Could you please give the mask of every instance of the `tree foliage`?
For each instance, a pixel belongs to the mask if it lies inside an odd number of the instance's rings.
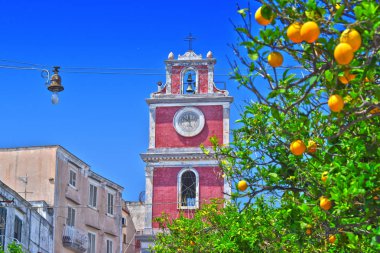
[[[3,251],[0,247],[0,253],[22,253],[24,252],[21,245],[15,242],[14,242],[7,244],[7,251]]]
[[[238,44],[231,46],[237,58],[231,62],[233,69],[232,77],[241,86],[252,92],[252,101],[247,103],[239,121],[239,128],[233,131],[233,141],[228,147],[219,146],[214,139],[215,154],[226,177],[236,186],[237,182],[245,180],[249,187],[243,192],[236,190],[232,196],[233,202],[224,209],[215,204],[205,207],[198,212],[193,220],[182,218],[173,222],[164,217],[160,220],[162,227],[169,231],[159,235],[155,248],[156,252],[175,252],[181,247],[183,252],[375,252],[380,249],[380,129],[380,66],[380,7],[376,0],[352,1],[336,1],[266,0],[251,8],[250,4],[243,8],[237,8],[242,19],[241,24],[235,26],[239,39]],[[345,65],[338,64],[333,52],[339,43],[342,32],[347,29],[355,29],[361,36],[361,46],[354,54],[354,59]],[[320,34],[314,43],[305,42],[295,43],[287,37],[287,27],[298,21],[301,25],[312,20],[319,26]],[[272,52],[280,52],[286,61],[281,67],[275,68],[268,66],[268,55]],[[335,112],[328,107],[328,100],[333,95],[340,95],[344,101],[344,108]],[[291,142],[300,140],[308,147],[302,155],[294,155],[290,149]],[[262,18],[274,20],[268,26],[258,26],[253,16],[260,5]],[[323,195],[333,205],[325,210],[320,207],[320,199]]]

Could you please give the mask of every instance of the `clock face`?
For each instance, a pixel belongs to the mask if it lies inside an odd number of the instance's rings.
[[[190,137],[198,135],[202,130],[204,126],[205,122],[204,116],[202,112],[198,109],[194,107],[186,107],[177,111],[174,117],[173,121],[174,127],[178,134],[185,137]]]

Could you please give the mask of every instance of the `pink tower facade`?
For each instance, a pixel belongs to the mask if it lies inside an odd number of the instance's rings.
[[[140,154],[146,165],[145,225],[143,234],[152,237],[158,228],[158,224],[154,222],[155,218],[160,216],[164,213],[169,214],[171,218],[175,219],[181,214],[191,217],[195,210],[201,208],[203,204],[214,198],[226,198],[231,191],[230,185],[225,181],[221,175],[217,160],[204,154],[200,147],[202,143],[206,148],[211,146],[210,137],[217,137],[220,144],[229,144],[229,130],[230,106],[233,100],[226,90],[220,90],[215,87],[214,80],[214,66],[216,62],[210,51],[205,59],[191,50],[175,59],[172,52],[165,62],[166,68],[166,83],[159,86],[158,91],[152,94],[148,99],[150,123],[149,132],[149,146],[146,153]],[[142,253],[149,242],[148,237],[140,236]]]

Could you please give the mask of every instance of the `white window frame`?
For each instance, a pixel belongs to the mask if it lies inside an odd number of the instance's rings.
[[[109,239],[107,239],[106,242],[106,253],[113,253],[113,241]]]
[[[70,169],[69,172],[69,185],[74,188],[76,189],[77,188],[76,184],[77,186],[76,182],[77,184],[77,174],[78,174],[76,170],[72,169]],[[75,178],[74,179],[72,182],[72,174],[73,174]]]
[[[107,192],[107,214],[113,216],[114,214],[115,196],[113,193],[109,192]],[[112,202],[110,206],[110,203],[110,197],[112,197]]]
[[[98,190],[98,186],[95,184],[90,183],[89,186],[89,201],[88,205],[93,208],[97,209],[97,200]],[[91,192],[92,187],[95,191]]]
[[[178,209],[198,209],[199,207],[199,175],[197,171],[193,168],[191,168],[187,167],[180,170],[177,177],[177,197]],[[190,171],[194,173],[196,178],[196,183],[195,187],[196,192],[195,197],[195,205],[193,206],[182,206],[182,176],[186,171]]]
[[[91,253],[96,253],[96,234],[91,232],[88,232],[88,251],[86,252]]]
[[[74,227],[75,225],[76,214],[76,210],[71,206],[68,206],[68,207],[67,211],[68,209],[66,224],[68,226]]]

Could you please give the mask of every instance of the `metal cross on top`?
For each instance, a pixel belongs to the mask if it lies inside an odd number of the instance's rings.
[[[186,36],[184,40],[187,41],[189,41],[189,51],[192,51],[192,41],[196,39],[195,36],[194,38],[190,32],[189,35],[187,37]]]

